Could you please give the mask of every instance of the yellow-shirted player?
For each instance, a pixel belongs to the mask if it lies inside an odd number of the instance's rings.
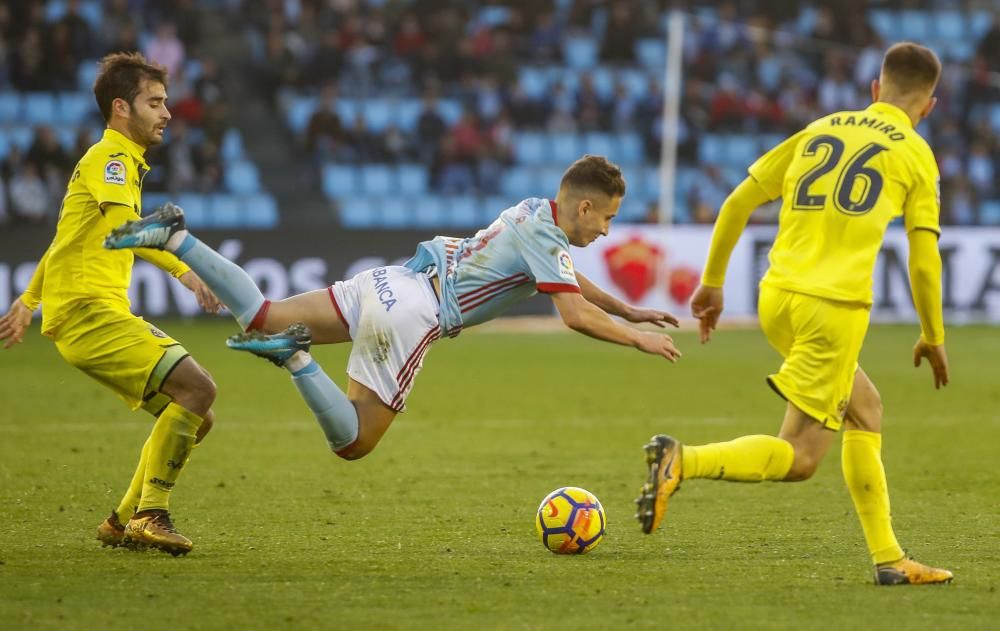
[[[142,450],[139,464],[121,503],[98,528],[97,538],[105,545],[154,546],[176,555],[190,552],[193,543],[174,529],[168,510],[168,497],[193,447],[211,429],[215,386],[209,374],[194,361],[179,343],[131,312],[127,294],[134,257],[131,250],[110,251],[101,246],[105,235],[120,223],[140,218],[142,180],[149,170],[143,155],[148,147],[161,143],[170,115],[166,106],[166,70],[150,64],[138,53],[117,53],[104,58],[94,86],[95,98],[108,125],[101,140],[90,148],[73,170],[58,220],[55,237],[40,262],[28,288],[0,320],[0,340],[6,340],[5,349],[21,340],[39,303],[43,304],[42,333],[51,338],[65,360],[112,390],[134,410],[142,408],[158,418]],[[218,311],[218,301],[192,270],[171,254],[156,250],[140,250],[139,255],[177,278],[198,297],[199,303],[208,311]]]
[[[703,478],[748,482],[805,480],[812,476],[843,423],[842,471],[862,524],[877,585],[950,582],[953,573],[924,565],[907,557],[897,542],[891,524],[886,478],[880,456],[882,404],[877,390],[857,362],[868,326],[875,263],[888,223],[901,216],[910,243],[909,275],[922,332],[913,352],[915,366],[925,357],[932,367],[935,387],[948,384],[941,297],[941,262],[937,244],[939,225],[938,172],[932,150],[913,128],[935,108],[934,92],[942,66],[932,51],[916,44],[902,42],[890,48],[884,57],[880,78],[872,83],[873,104],[864,110],[839,112],[819,119],[760,158],[720,209],[701,285],[692,298],[692,314],[699,319],[702,342],[707,342],[723,309],[722,287],[729,257],[754,208],[781,196],[778,233],[770,254],[770,267],[761,283],[758,309],[761,325],[771,345],[784,357],[784,363],[767,381],[789,404],[778,436],[752,435],[721,443],[689,447],[666,435],[657,435],[645,448],[651,473],[639,499],[639,518],[647,534],[657,528],[681,480]]]

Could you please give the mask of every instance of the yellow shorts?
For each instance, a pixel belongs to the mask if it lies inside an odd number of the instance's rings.
[[[869,309],[863,305],[833,301],[761,284],[758,309],[761,326],[769,342],[783,357],[784,361],[778,373],[768,376],[768,382],[775,391],[807,414],[834,431],[839,430],[850,398],[859,355],[869,323]]]
[[[77,307],[71,316],[56,331],[54,341],[59,352],[67,362],[111,389],[134,410],[142,408],[156,416],[171,401],[170,397],[158,391],[169,374],[189,354],[182,346],[157,328],[131,313],[101,302],[90,302]]]

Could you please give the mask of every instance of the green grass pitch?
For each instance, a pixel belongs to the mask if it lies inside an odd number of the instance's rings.
[[[1000,439],[1000,329],[980,327],[953,328],[948,339],[953,384],[936,393],[928,368],[914,369],[909,358],[917,328],[880,326],[871,330],[861,361],[881,391],[886,408],[884,449],[898,537],[915,557],[955,570],[952,586],[876,588],[871,583],[863,537],[841,477],[837,443],[815,477],[806,483],[746,485],[701,481],[688,483],[676,497],[663,528],[652,537],[640,534],[632,503],[644,474],[641,446],[653,433],[668,432],[692,444],[778,430],[783,406],[762,380],[780,364],[757,330],[722,331],[704,348],[687,332],[675,336],[685,355],[678,365],[572,334],[468,334],[433,347],[404,413],[372,456],[350,464],[329,454],[321,433],[284,373],[259,360],[227,351],[222,342],[236,327],[220,321],[159,322],[211,371],[219,386],[216,429],[196,452],[171,498],[175,521],[197,546],[187,558],[100,548],[93,530],[120,498],[151,423],[146,415],[129,413],[109,392],[63,362],[34,327],[24,345],[0,354],[3,396],[0,417],[0,629],[191,628],[501,628],[550,629],[651,627],[685,629],[914,628],[993,629],[1000,611],[1000,471],[996,457]],[[587,557],[560,557],[547,552],[534,537],[533,512],[546,493],[562,485],[583,486],[602,499],[610,521],[605,541]],[[347,347],[316,350],[330,375],[343,384]]]

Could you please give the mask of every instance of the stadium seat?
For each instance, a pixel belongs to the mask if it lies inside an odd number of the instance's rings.
[[[993,14],[989,11],[980,11],[971,12],[968,16],[968,39],[974,42],[979,42],[991,28],[994,19]]]
[[[206,196],[200,194],[190,193],[182,193],[177,196],[176,203],[184,210],[185,220],[186,224],[193,228],[203,228],[209,226],[208,215],[208,207]]]
[[[639,164],[644,161],[644,148],[642,139],[638,133],[624,133],[617,135],[618,148],[615,151],[616,161],[622,165],[630,165]]]
[[[256,166],[252,163],[248,161],[238,161],[228,164],[225,168],[225,179],[226,187],[231,193],[244,194],[255,193],[260,190],[260,186],[258,172]]]
[[[328,164],[323,167],[322,172],[322,188],[324,193],[330,198],[335,198],[348,196],[356,194],[359,189],[360,179],[357,168],[350,166]]]
[[[935,33],[939,37],[946,40],[960,40],[966,38],[966,24],[961,12],[954,10],[946,10],[944,11],[938,11],[934,16]]]
[[[398,197],[393,196],[391,197],[383,197],[380,204],[379,223],[379,227],[390,229],[402,229],[408,227],[414,222],[413,217],[413,210],[408,200]]]
[[[414,196],[426,194],[428,187],[428,182],[429,176],[427,170],[422,164],[403,164],[396,167],[396,174],[395,178],[398,185],[398,189],[400,193]]]
[[[565,38],[563,45],[563,56],[566,63],[571,67],[577,69],[586,69],[591,68],[598,62],[598,45],[594,38],[590,37],[577,35]]]
[[[588,133],[583,136],[583,142],[582,153],[587,153],[606,157],[613,161],[617,162],[616,150],[617,148],[612,136],[607,133]]]
[[[717,134],[708,133],[703,135],[700,140],[698,148],[699,160],[704,163],[719,165],[725,160],[723,137]]]
[[[580,157],[580,142],[576,134],[570,133],[558,133],[549,136],[549,149],[550,161],[568,165]]]
[[[424,228],[442,227],[446,225],[447,200],[444,197],[423,195],[408,201],[412,205],[413,221],[413,226]]]
[[[243,227],[244,221],[241,204],[236,196],[228,194],[213,194],[209,196],[208,207],[206,218],[209,226],[215,228],[232,228]]]
[[[396,178],[392,168],[387,165],[369,164],[360,168],[361,178],[361,193],[372,196],[381,196],[396,194]]]
[[[370,198],[356,197],[351,196],[349,197],[343,197],[338,200],[340,203],[340,220],[342,225],[347,228],[357,229],[374,227],[377,222],[376,209]]]
[[[224,162],[231,162],[244,159],[244,151],[241,133],[237,128],[233,127],[228,129],[223,136],[220,151]]]
[[[493,5],[482,7],[479,11],[477,17],[478,21],[483,24],[488,25],[495,28],[509,23],[511,15],[511,11],[509,7]]]
[[[53,129],[54,133],[63,149],[67,151],[73,151],[76,142],[77,128],[73,126],[60,126]]]
[[[989,115],[990,125],[996,133],[1000,134],[1000,103],[995,103],[990,106]]]
[[[749,167],[757,157],[757,142],[753,136],[742,134],[734,134],[729,136],[726,145],[725,155],[729,164],[743,168]]]
[[[532,167],[513,166],[505,170],[502,176],[500,188],[503,194],[513,200],[519,200],[532,195],[536,194],[537,186],[537,177],[536,170]]]
[[[377,98],[369,99],[359,104],[359,109],[363,112],[367,128],[371,131],[376,132],[381,132],[394,123],[394,108],[387,99]]]
[[[32,143],[35,135],[33,127],[26,125],[16,125],[8,128],[8,134],[12,143],[18,146],[22,151],[26,151]]]
[[[0,128],[0,160],[3,160],[7,155],[10,149],[11,143],[10,139],[8,135],[4,129]]]
[[[549,158],[546,148],[546,138],[545,134],[534,132],[521,132],[515,134],[513,142],[514,157],[517,163],[527,165],[540,164],[546,162]]]
[[[623,79],[624,69],[619,69],[613,70],[609,67],[605,66],[599,66],[592,69],[589,73],[592,80],[595,92],[603,99],[612,99],[614,95],[615,82]]]
[[[411,133],[415,132],[419,119],[423,109],[423,103],[418,99],[411,98],[400,100],[396,108],[395,122],[404,133]]]
[[[243,225],[248,228],[263,229],[275,228],[279,222],[279,214],[275,199],[270,195],[261,193],[244,197],[240,200],[243,216]]]
[[[77,68],[77,73],[76,77],[78,90],[89,93],[91,92],[97,75],[99,62],[94,59],[86,59],[81,61]]]
[[[548,91],[549,81],[546,71],[534,66],[524,66],[519,71],[519,84],[525,95],[529,98],[537,100],[543,99]]]
[[[649,83],[647,73],[642,70],[634,68],[622,69],[619,74],[618,79],[623,82],[628,93],[633,96],[640,97],[644,97]]]
[[[980,223],[987,225],[1000,225],[1000,199],[993,199],[991,200],[985,200],[980,207]]]
[[[896,20],[893,12],[888,10],[879,9],[868,11],[868,19],[874,29],[884,38],[892,38],[896,28],[895,24]]]
[[[170,200],[170,196],[166,193],[142,193],[142,204],[141,208],[143,216],[147,215]],[[187,210],[182,204],[181,206],[187,215]]]
[[[4,90],[0,92],[0,123],[11,123],[16,122],[20,119],[21,109],[21,99],[19,93],[9,90]]]
[[[521,200],[511,200],[501,196],[490,196],[480,199],[480,227],[485,227],[491,224],[505,210]]]
[[[81,123],[95,112],[95,104],[93,96],[89,94],[81,92],[60,93],[57,102],[57,119],[59,123],[76,125]]]
[[[286,111],[286,117],[288,124],[292,131],[299,133],[304,132],[308,125],[309,121],[317,106],[317,99],[310,97],[294,97],[288,104]]]
[[[897,21],[900,37],[900,39],[912,41],[924,41],[930,36],[930,16],[927,12],[920,10],[910,9],[897,12]]]
[[[335,106],[335,112],[341,120],[341,124],[347,128],[353,127],[359,111],[363,112],[363,108],[359,110],[359,103],[352,99],[341,98],[336,101]]]
[[[438,101],[437,112],[449,126],[455,125],[461,117],[464,109],[462,103],[455,99],[442,99]]]
[[[662,72],[665,66],[666,60],[666,48],[665,43],[662,39],[656,38],[641,38],[636,41],[634,48],[635,57],[644,68],[650,71],[655,71]]]
[[[447,213],[448,225],[455,228],[474,228],[481,227],[480,211],[480,203],[478,198],[471,196],[462,195],[451,197],[448,201],[448,209]]]
[[[35,124],[51,124],[56,122],[56,104],[54,95],[46,92],[33,92],[24,94],[22,105],[23,109],[22,114],[24,121]]]

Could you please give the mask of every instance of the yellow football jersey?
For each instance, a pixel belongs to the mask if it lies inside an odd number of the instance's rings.
[[[50,334],[71,315],[75,307],[84,301],[102,300],[128,311],[130,306],[127,294],[134,257],[131,250],[108,250],[103,247],[104,237],[123,220],[138,219],[141,209],[141,183],[149,168],[144,159],[144,148],[115,130],[106,129],[101,140],[91,147],[78,163],[71,176],[61,208],[55,236],[36,276],[41,280],[40,292],[36,290],[34,281],[23,299],[30,307],[40,296],[43,307],[42,334]],[[165,265],[166,269],[177,276],[188,268],[170,254]],[[110,205],[114,205],[115,217],[113,221],[106,216]],[[121,208],[132,209],[123,215]]]
[[[783,197],[778,234],[769,255],[770,267],[762,282],[791,291],[837,300],[871,305],[874,266],[889,222],[902,215],[906,231],[922,228],[939,233],[939,171],[928,143],[915,131],[907,115],[894,105],[877,101],[865,110],[837,112],[814,122],[758,159],[749,169],[749,173],[772,198]]]

